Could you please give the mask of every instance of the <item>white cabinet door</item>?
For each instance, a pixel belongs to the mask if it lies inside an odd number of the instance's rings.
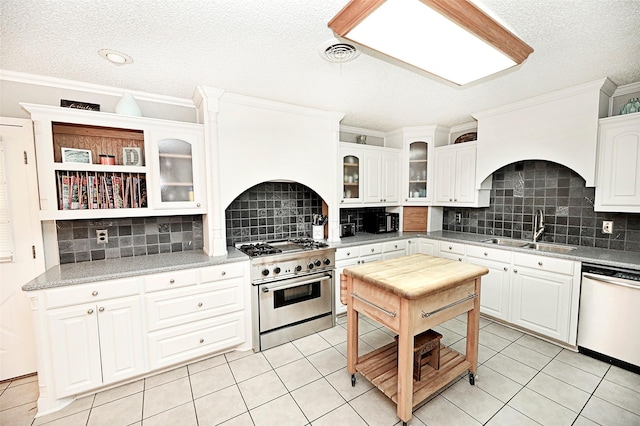
[[[139,296],[129,298],[106,301],[97,305],[102,367],[103,383],[105,384],[122,380],[146,372],[143,342],[144,336],[143,331]]]
[[[455,194],[456,164],[456,152],[451,150],[436,149],[435,152],[436,173],[435,178],[435,202],[439,204],[449,204],[454,202]]]
[[[76,306],[51,310],[47,314],[50,341],[47,346],[51,352],[52,368],[55,373],[55,391],[58,398],[75,394],[100,386],[102,381],[97,314],[95,305],[91,304]]]
[[[481,313],[489,315],[495,318],[507,321],[509,320],[510,286],[511,273],[509,264],[484,259],[468,257],[468,262],[481,266],[488,267],[489,273],[481,277],[481,292],[480,305]]]
[[[595,198],[595,211],[640,212],[640,114],[631,114],[627,116],[614,117],[600,121],[598,168]]]
[[[454,201],[455,203],[473,203],[475,199],[476,188],[475,187],[476,153],[475,145],[470,147],[458,149],[456,155]]]
[[[382,154],[379,152],[373,152],[367,151],[365,154],[365,163],[364,167],[365,179],[364,192],[365,190],[364,203],[379,203],[383,202],[383,197],[382,176],[383,172],[382,161]]]
[[[346,268],[357,265],[359,262],[359,258],[349,258],[349,259],[336,262],[335,279],[335,298],[336,314],[346,313],[347,309],[347,306],[342,304],[340,300],[340,282],[342,271]]]
[[[518,266],[514,266],[512,277],[513,292],[512,297],[512,323],[549,337],[563,341],[567,341],[569,336],[569,324],[570,320],[572,277]]]
[[[381,176],[382,198],[384,203],[397,203],[400,197],[399,190],[400,164],[400,154],[390,153],[382,155],[382,168],[383,172]]]
[[[363,200],[363,187],[362,183],[363,179],[364,155],[364,151],[350,146],[354,144],[341,144],[340,149],[340,163],[339,168],[340,172],[339,179],[339,185],[341,189],[340,193],[342,194],[341,201],[342,204],[360,204]]]
[[[407,250],[408,254],[425,254],[433,256],[437,256],[438,251],[437,247],[439,242],[431,240],[424,238],[415,238],[407,241]]]
[[[187,124],[176,124],[172,126],[153,128],[148,132],[152,154],[153,186],[147,190],[152,190],[152,206],[157,209],[173,209],[188,210],[205,212],[206,191],[204,173],[203,131],[201,127]]]

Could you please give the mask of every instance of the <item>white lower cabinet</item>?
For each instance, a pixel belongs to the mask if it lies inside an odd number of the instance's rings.
[[[465,248],[465,244],[453,242],[445,241],[441,241],[439,245],[439,256],[441,257],[459,261],[466,261]]]
[[[467,248],[467,262],[488,268],[488,274],[483,276],[481,280],[481,292],[480,305],[481,313],[486,314],[498,319],[509,321],[510,290],[511,274],[511,252],[507,251],[468,245]]]
[[[425,254],[433,256],[438,256],[438,251],[439,242],[435,240],[431,240],[426,238],[413,238],[408,240],[407,241],[407,250],[408,254]]]
[[[574,271],[581,269],[571,261],[514,253],[512,304],[511,322],[515,324],[549,337],[575,345],[575,330],[570,329],[573,322],[577,328],[578,291],[573,288],[579,286],[579,278],[574,277]],[[572,311],[575,311],[576,320],[572,321]]]
[[[38,410],[41,414],[58,410],[71,401],[74,395],[98,390],[110,384],[131,380],[157,370],[244,345],[251,333],[249,301],[250,283],[248,261],[201,268],[195,268],[131,278],[75,285],[29,292],[33,314],[38,351],[38,375],[40,391]]]
[[[47,314],[50,340],[53,346],[51,351],[52,367],[55,373],[55,390],[58,397],[69,396],[104,385],[120,381],[143,373],[146,368],[144,353],[140,301],[139,295],[130,297],[49,310]]]
[[[395,241],[384,243],[382,257],[384,260],[404,256],[407,254],[407,240],[399,240]]]
[[[544,256],[534,253],[523,253],[466,244],[466,261],[489,268],[489,273],[482,277],[480,305],[482,313],[518,326],[549,338],[576,346],[578,304],[580,287],[580,262]]]

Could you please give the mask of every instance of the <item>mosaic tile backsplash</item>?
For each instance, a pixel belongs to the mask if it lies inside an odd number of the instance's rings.
[[[518,239],[532,239],[533,213],[540,208],[544,211],[545,229],[540,240],[557,243],[629,251],[640,251],[640,214],[624,213],[594,212],[595,188],[585,186],[584,179],[567,167],[549,161],[524,161],[508,165],[494,172],[489,208],[462,208],[448,207],[444,208],[443,230],[492,235]],[[614,220],[613,234],[602,233],[602,220]],[[462,217],[461,223],[456,223],[456,213],[461,213]]]
[[[263,241],[312,236],[312,220],[313,214],[322,214],[322,198],[314,191],[302,184],[293,182],[264,182],[247,190],[236,198],[225,210],[227,245],[232,246],[241,242],[256,241]]]
[[[203,246],[203,227],[202,216],[180,216],[87,220],[57,221],[58,245],[61,264],[108,259],[192,250],[201,250]],[[106,229],[108,233],[108,242],[104,244],[98,244],[96,238],[96,230]]]

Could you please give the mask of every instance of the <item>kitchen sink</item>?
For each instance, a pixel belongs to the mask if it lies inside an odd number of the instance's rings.
[[[499,238],[494,238],[492,239],[484,240],[483,242],[504,246],[524,248],[540,251],[555,253],[567,253],[572,251],[576,249],[576,247],[561,245],[546,243],[535,243],[522,240],[507,239]]]
[[[540,251],[550,252],[555,253],[567,253],[572,251],[576,249],[576,247],[560,245],[543,243],[528,243],[525,247]]]
[[[529,244],[527,241],[510,239],[494,238],[492,239],[485,240],[482,242],[486,242],[494,244],[503,246],[518,247],[524,247],[528,245]]]

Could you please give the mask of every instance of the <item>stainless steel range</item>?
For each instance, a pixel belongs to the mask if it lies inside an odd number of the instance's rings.
[[[305,238],[260,243],[240,244],[235,246],[251,257],[251,282],[254,287],[252,293],[253,345],[254,351],[261,351],[334,326],[335,322],[334,284],[335,248],[330,248],[326,243]]]

